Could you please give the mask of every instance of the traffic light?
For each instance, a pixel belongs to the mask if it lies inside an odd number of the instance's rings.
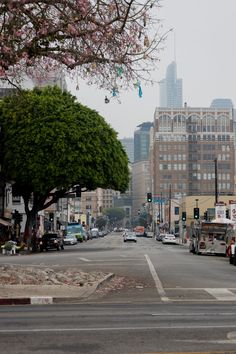
[[[49,221],[52,222],[53,222],[54,218],[54,213],[49,213]]]
[[[76,196],[77,197],[81,197],[81,188],[78,184],[75,188]]]
[[[147,193],[147,202],[150,202],[148,203],[152,202],[152,193],[148,192],[150,193]]]
[[[199,219],[199,209],[200,208],[196,207],[194,209],[194,219]]]
[[[186,221],[186,212],[184,212],[186,211],[182,212],[182,221]]]
[[[204,220],[206,220],[207,222],[208,218],[208,212],[206,210],[204,213]]]
[[[21,221],[22,223],[23,218],[22,214],[18,213],[20,212],[16,210],[12,213],[12,217],[15,222],[15,224],[20,224]]]
[[[230,218],[229,213],[229,209],[226,209],[226,218],[229,219]]]

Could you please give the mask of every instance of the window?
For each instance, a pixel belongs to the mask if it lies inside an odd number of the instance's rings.
[[[179,215],[179,207],[175,207],[174,209],[174,213],[175,215]]]
[[[172,130],[172,126],[171,117],[168,115],[161,115],[159,118],[159,132],[171,132]]]

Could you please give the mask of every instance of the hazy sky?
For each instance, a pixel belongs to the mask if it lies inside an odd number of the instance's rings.
[[[165,50],[160,53],[161,62],[157,65],[157,69],[153,76],[154,80],[158,82],[165,77],[167,65],[174,59],[174,36],[176,45],[177,77],[183,79],[183,100],[191,107],[209,107],[213,98],[231,98],[236,106],[236,0],[162,0],[162,7],[159,11],[159,18],[163,19],[164,30],[174,29],[175,37],[171,32],[165,45]],[[159,89],[158,84],[147,87],[142,84],[143,97],[139,98],[137,91],[122,92],[120,97],[121,103],[113,101],[108,104],[104,104],[104,97],[110,93],[103,91],[80,82],[80,91],[72,90],[80,102],[92,108],[96,109],[119,134],[119,138],[128,137],[133,137],[134,132],[139,124],[146,121],[153,121],[154,112],[159,103]]]

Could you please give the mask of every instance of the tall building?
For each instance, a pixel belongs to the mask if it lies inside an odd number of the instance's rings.
[[[178,79],[177,76],[177,66],[175,60],[168,65],[166,72],[166,76],[165,79],[164,79],[159,82],[160,88],[160,102],[159,106],[162,107],[171,107],[175,108],[184,106],[183,105],[182,88],[182,79]]]
[[[133,138],[129,137],[131,138],[126,138],[120,139],[121,142],[126,152],[130,163],[133,163],[134,161],[134,138]]]
[[[154,124],[150,122],[146,122],[139,125],[138,128],[134,133],[134,162],[137,162],[150,159],[149,158],[149,154],[150,136],[150,130],[153,125]]]
[[[235,157],[233,119],[233,109],[199,108],[192,108],[186,107],[181,109],[157,108],[155,114],[153,152],[153,190],[156,195],[168,196],[170,184],[172,189],[172,196],[197,195],[214,195],[215,191],[215,169],[217,161],[217,178],[219,195],[234,195]]]

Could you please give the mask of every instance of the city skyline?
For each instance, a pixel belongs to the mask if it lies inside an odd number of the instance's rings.
[[[158,17],[162,19],[163,30],[175,29],[168,36],[164,50],[160,52],[160,61],[152,77],[155,82],[153,86],[146,86],[142,83],[143,97],[139,97],[137,89],[130,91],[122,91],[119,98],[121,103],[111,98],[109,105],[104,103],[105,95],[109,96],[109,92],[92,86],[88,86],[85,82],[79,79],[80,90],[75,89],[76,83],[70,86],[72,93],[76,95],[81,103],[97,110],[118,133],[120,139],[133,136],[138,125],[146,121],[153,121],[155,108],[159,106],[159,87],[158,82],[163,79],[168,65],[175,59],[178,67],[178,77],[183,78],[183,101],[192,107],[210,107],[212,100],[218,98],[229,98],[235,105],[236,99],[236,91],[234,87],[236,80],[236,74],[234,68],[235,49],[233,45],[236,28],[235,20],[236,4],[235,0],[227,0],[224,4],[219,0],[180,0],[176,2],[172,0],[163,0],[160,8]]]

